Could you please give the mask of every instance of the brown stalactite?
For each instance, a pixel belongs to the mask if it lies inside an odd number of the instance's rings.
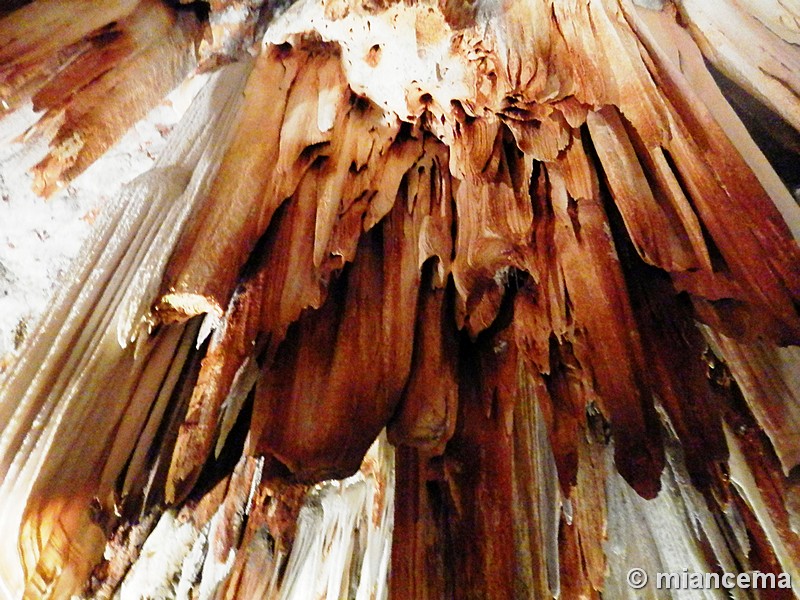
[[[619,575],[637,559],[666,571],[680,559],[718,573],[730,569],[792,574],[800,591],[800,504],[797,484],[800,360],[800,211],[715,84],[704,60],[731,79],[725,93],[764,102],[794,127],[800,120],[800,57],[791,9],[758,7],[753,0],[666,1],[659,11],[625,0],[505,0],[501,2],[310,0],[293,4],[239,0],[207,2],[39,0],[0,4],[0,117],[26,106],[44,112],[20,142],[48,138],[49,151],[33,169],[37,192],[56,196],[195,69],[211,73],[153,171],[133,181],[106,214],[40,326],[0,375],[0,534],[0,590],[35,598],[93,597],[292,598],[600,598],[623,592]],[[724,17],[743,26],[738,41]]]

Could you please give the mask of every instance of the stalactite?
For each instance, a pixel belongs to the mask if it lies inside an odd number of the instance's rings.
[[[800,586],[797,413],[800,329],[800,209],[713,79],[723,72],[744,96],[798,128],[800,112],[796,10],[748,1],[512,0],[500,3],[323,0],[186,3],[134,0],[125,3],[37,0],[0,6],[0,116],[25,105],[43,113],[17,144],[48,138],[50,149],[31,174],[38,194],[57,195],[192,71],[207,79],[151,170],[127,184],[119,197],[103,206],[91,236],[41,322],[0,374],[0,591],[28,598],[544,598],[657,597],[652,585],[639,592],[624,584],[627,570],[790,573]]]

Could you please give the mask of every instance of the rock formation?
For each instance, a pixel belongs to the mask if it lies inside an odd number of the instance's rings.
[[[33,170],[35,191],[47,197],[77,177],[181,81],[202,71],[208,77],[151,170],[133,180],[102,211],[55,299],[0,377],[0,588],[11,598],[544,598],[656,598],[656,588],[630,589],[625,572],[787,572],[794,585],[764,598],[800,594],[800,440],[800,211],[792,194],[800,179],[800,9],[794,2],[582,0],[299,0],[294,3],[224,0],[203,2],[37,0],[0,3],[0,101],[6,114],[30,103],[41,115],[24,140],[48,138],[51,150]]]

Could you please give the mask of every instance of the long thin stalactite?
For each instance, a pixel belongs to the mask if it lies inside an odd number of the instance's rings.
[[[38,0],[0,13],[0,99],[6,112],[29,103],[43,114],[25,138],[49,137],[49,152],[33,170],[35,190],[50,196],[75,179],[194,68],[211,73],[151,170],[130,182],[103,213],[49,310],[0,380],[0,579],[9,597],[353,598],[576,598],[657,597],[624,587],[626,565],[650,570],[788,573],[800,590],[797,488],[800,345],[800,208],[717,84],[720,76],[791,131],[800,123],[799,15],[783,5],[772,13],[744,0],[663,2],[647,9],[628,0],[512,0],[494,3],[303,0],[292,5],[212,1],[208,9],[149,0],[99,2]]]

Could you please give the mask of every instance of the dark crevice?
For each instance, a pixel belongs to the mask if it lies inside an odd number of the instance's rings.
[[[203,23],[208,22],[211,10],[209,2],[203,1],[196,1],[188,3],[183,3],[178,0],[166,0],[166,4],[167,4],[176,10],[182,12],[189,12],[195,15],[198,20]]]
[[[753,139],[796,200],[800,202],[800,133],[781,117],[718,70],[711,63],[705,63],[724,96],[741,120]]]

